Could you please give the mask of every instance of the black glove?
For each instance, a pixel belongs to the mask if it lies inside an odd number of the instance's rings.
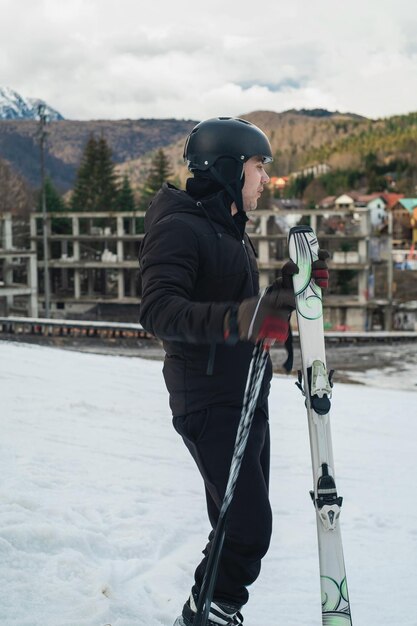
[[[288,335],[289,329],[289,317],[291,312],[295,307],[294,295],[293,290],[281,289],[268,290],[256,297],[247,299],[242,302],[237,309],[237,323],[239,338],[245,341],[252,341],[254,344],[261,340],[268,339],[273,339],[280,343],[284,343]],[[229,322],[229,314],[226,314],[225,327]]]
[[[278,290],[284,289],[288,290],[293,291],[293,282],[292,278],[294,274],[298,274],[299,270],[298,266],[292,260],[288,260],[283,266],[281,270],[281,277],[278,278],[271,284],[270,289],[273,290],[280,289]]]

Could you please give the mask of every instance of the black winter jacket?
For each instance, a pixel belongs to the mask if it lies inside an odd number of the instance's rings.
[[[162,340],[166,354],[163,371],[166,385],[170,395],[170,404],[174,417],[200,410],[210,405],[224,405],[241,406],[253,345],[248,342],[239,342],[234,346],[225,345],[223,328],[224,318],[230,306],[259,293],[259,277],[255,256],[246,232],[242,238],[230,212],[230,202],[225,192],[221,191],[198,201],[187,193],[165,183],[150,205],[145,218],[145,235],[139,255],[142,278],[142,295],[140,321],[144,328]],[[269,362],[258,404],[265,402],[268,394],[272,368]]]

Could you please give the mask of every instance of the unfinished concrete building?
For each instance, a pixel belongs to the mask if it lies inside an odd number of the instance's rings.
[[[31,317],[38,317],[38,311],[37,261],[35,252],[16,245],[16,234],[14,230],[18,223],[18,219],[8,212],[0,214],[0,314],[7,315],[14,313],[25,314]]]
[[[107,307],[107,313],[110,318],[112,305],[117,305],[120,314],[120,306],[124,306],[124,318],[133,319],[138,317],[139,304],[138,283],[138,246],[143,236],[138,231],[144,215],[142,212],[103,212],[87,213],[61,212],[63,213],[49,213],[47,217],[48,265],[51,294],[51,316],[84,317],[89,311],[91,318],[100,317],[100,311]],[[44,292],[45,267],[43,249],[43,222],[41,213],[33,213],[30,219],[31,246],[38,259],[40,292]]]
[[[51,313],[53,317],[104,319],[119,321],[137,321],[140,301],[138,251],[142,238],[144,212],[120,212],[82,213],[65,212],[47,214],[49,272],[51,289]],[[297,224],[302,217],[310,223],[317,233],[321,247],[330,251],[332,276],[330,289],[325,298],[325,323],[328,328],[360,330],[386,327],[389,321],[384,319],[384,311],[391,307],[392,294],[387,290],[375,289],[375,266],[388,268],[390,253],[386,238],[371,239],[368,209],[308,210],[304,208],[286,209],[276,207],[268,211],[257,211],[251,215],[248,231],[257,251],[261,286],[265,286],[275,279],[287,256],[287,237],[289,228]],[[40,290],[40,303],[43,307],[44,273],[42,230],[42,213],[33,213],[30,224],[32,252],[37,254]]]

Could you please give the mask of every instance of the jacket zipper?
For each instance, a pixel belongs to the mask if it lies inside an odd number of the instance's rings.
[[[250,277],[250,281],[252,290],[252,295],[257,295],[255,292],[253,279],[250,261],[249,255],[245,241],[242,238],[241,243],[242,243],[245,254],[246,263],[248,272]]]

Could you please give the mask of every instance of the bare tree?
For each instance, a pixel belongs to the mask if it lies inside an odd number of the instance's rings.
[[[21,215],[30,212],[33,208],[33,199],[31,191],[25,181],[10,165],[7,161],[0,159],[0,212],[10,212]]]

